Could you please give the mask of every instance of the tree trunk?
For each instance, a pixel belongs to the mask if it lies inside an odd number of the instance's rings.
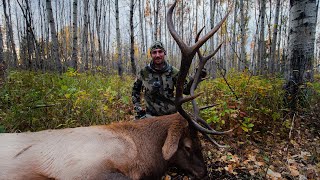
[[[244,70],[247,64],[246,55],[246,28],[244,4],[244,0],[240,0],[240,5],[239,3],[240,9],[240,32],[241,36],[240,39],[240,61],[238,65],[239,66],[239,70],[242,71]],[[248,12],[248,9],[247,10]]]
[[[216,4],[216,0],[210,0],[210,27],[212,30],[215,26],[215,16]],[[217,66],[215,61],[214,63],[214,60],[209,64],[211,64],[210,73],[211,71],[211,76],[214,78],[216,78]],[[215,49],[214,38],[213,36],[212,38],[210,38],[211,51]],[[214,57],[212,58],[214,59]]]
[[[0,28],[0,88],[1,88],[5,81],[5,77],[6,67],[3,54],[3,39],[1,25]]]
[[[111,35],[111,17],[110,19],[111,15],[111,3],[112,2],[108,1],[108,29],[107,44],[107,51],[108,63],[106,63],[110,65],[107,65],[107,69],[110,70],[111,66],[112,59],[110,53],[110,41],[111,37],[110,39]]]
[[[78,22],[77,18],[78,12],[77,8],[78,6],[78,0],[73,0],[73,32],[73,40],[72,45],[73,43],[72,50],[72,54],[71,67],[75,69],[73,70],[77,70],[78,68],[78,44],[77,46],[78,39],[77,32],[78,26]]]
[[[146,49],[144,43],[145,40],[144,37],[143,19],[142,8],[143,8],[141,4],[141,0],[138,0],[139,6],[139,14],[140,28],[141,44],[141,49],[142,53],[140,54],[145,55],[146,53]]]
[[[8,43],[10,46],[10,50],[12,54],[12,65],[15,69],[18,65],[18,61],[15,45],[13,31],[12,27],[12,23],[7,12],[6,0],[2,0],[3,4],[4,15],[5,17],[6,24],[8,36],[8,40],[6,40],[10,42]]]
[[[132,74],[135,75],[136,75],[136,67],[134,55],[135,50],[134,49],[134,27],[133,23],[134,7],[134,0],[131,0],[130,3],[130,46],[131,44],[130,49],[130,57],[132,70]]]
[[[96,50],[95,46],[94,39],[97,39],[95,38],[94,29],[94,24],[91,24],[89,20],[88,26],[89,24],[89,30],[90,34],[89,38],[90,42],[90,49],[91,65],[91,70],[94,74],[96,72],[96,68],[97,64],[96,59]],[[90,20],[91,19],[90,16],[90,12],[88,15],[88,19]]]
[[[277,42],[278,28],[279,27],[278,24],[280,8],[280,0],[277,0],[276,5],[276,9],[274,22],[273,27],[273,34],[271,44],[271,49],[269,63],[269,73],[273,74],[275,72],[276,56],[276,46]]]
[[[313,80],[313,73],[312,73],[314,57],[314,50],[315,36],[317,17],[317,11],[316,0],[291,0],[290,3],[289,31],[289,41],[288,58],[290,65],[289,78],[287,79],[286,90],[287,92],[286,97],[289,107],[293,110],[300,106],[304,106],[305,99],[302,99],[303,95],[303,90],[306,86],[305,87],[305,83]]]
[[[95,13],[96,25],[96,29],[98,45],[98,55],[99,53],[98,60],[98,64],[103,64],[104,60],[102,53],[101,38],[100,31],[101,33],[101,10],[102,5],[100,4],[99,8],[101,9],[99,10],[98,9],[98,0],[95,0]]]
[[[260,33],[258,47],[258,68],[259,74],[264,74],[265,72],[266,65],[265,56],[265,20],[266,4],[266,0],[261,0],[260,13],[259,12],[261,20],[260,23]]]
[[[121,43],[120,31],[119,24],[119,11],[118,0],[115,0],[115,10],[116,26],[116,35],[117,47],[118,63],[117,62],[118,68],[118,75],[122,77],[123,73],[122,60]]]
[[[238,15],[237,17],[238,9],[238,0],[236,0],[234,4],[234,10],[233,23],[232,28],[233,32],[232,37],[232,42],[230,51],[231,55],[231,59],[228,62],[227,68],[228,67],[233,67],[231,66],[235,65],[236,55],[237,57],[236,44],[237,38],[235,38],[239,35],[236,33],[237,25],[237,19]]]
[[[55,64],[56,71],[57,70],[60,74],[62,71],[62,67],[61,62],[59,58],[59,48],[58,37],[56,31],[55,23],[52,10],[51,1],[52,0],[46,0],[46,3],[47,15],[50,27],[51,33],[52,43],[53,49],[53,56]]]
[[[102,14],[103,14],[102,23],[103,21],[102,26],[102,54],[103,58],[101,64],[102,67],[105,67],[106,63],[106,57],[107,59],[106,50],[106,39],[107,27],[106,29],[107,21],[106,19],[107,15],[106,16],[107,12],[106,13],[107,7],[106,2],[107,1],[103,0],[103,4],[102,5],[103,9]]]
[[[159,4],[160,0],[155,0],[155,10],[154,25],[154,40],[158,40],[158,26],[159,22],[158,24],[159,14]]]
[[[181,18],[181,22],[180,20],[181,24],[180,23],[181,31],[181,37],[183,41],[184,39],[184,0],[181,0],[181,11],[180,9],[181,14],[180,16]]]
[[[88,41],[89,41],[88,36],[88,22],[89,24],[88,15],[88,6],[89,0],[84,0],[84,10],[83,14],[84,14],[83,35],[82,54],[81,52],[84,64],[84,69],[86,72],[89,68],[89,61]]]

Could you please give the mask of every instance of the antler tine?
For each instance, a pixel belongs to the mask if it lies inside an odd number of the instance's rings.
[[[196,122],[194,122],[194,124],[197,129],[198,130],[207,136],[208,136],[209,140],[215,144],[219,147],[223,147],[216,142],[207,134],[206,133],[217,135],[220,135],[229,133],[233,131],[233,129],[228,131],[224,131],[222,132],[214,130],[210,125],[206,123],[206,121],[202,119],[199,115],[199,108],[194,98],[192,101],[192,102],[194,114],[194,119],[202,124],[205,128],[204,128]],[[194,79],[195,79],[191,87],[190,91],[190,95],[193,96],[194,96],[194,92],[197,86],[200,82],[200,76],[201,72],[208,60],[216,54],[221,47],[223,43],[223,42],[219,44],[219,46],[209,55],[204,57],[201,52],[199,47],[198,51],[197,49],[197,53],[199,57],[199,66],[195,75]],[[195,40],[195,43],[197,43],[199,39],[201,32],[203,31],[204,27],[197,33]]]
[[[173,20],[172,21],[173,11],[177,2],[177,0],[176,0],[173,5],[169,8],[167,15],[167,24],[169,31],[174,39],[177,43],[181,51],[183,63],[181,60],[180,70],[180,74],[179,74],[176,86],[176,101],[177,109],[180,113],[181,106],[183,102],[183,90],[184,82],[187,76],[193,58],[195,54],[191,54],[192,52],[190,46],[186,45],[183,41],[183,40],[178,34],[174,27]]]
[[[201,28],[201,29],[197,34],[195,38],[195,43],[197,43],[199,39],[201,32],[204,30],[205,26]],[[201,53],[199,53],[200,51],[200,47],[197,52],[198,52],[198,56],[200,60],[200,62],[203,57]]]
[[[210,38],[216,33],[225,21],[230,13],[232,9],[229,9],[228,13],[227,13],[221,21],[208,33],[198,41],[191,47],[192,49],[192,51],[196,51]]]
[[[226,145],[221,145],[218,143],[207,134],[203,133],[202,133],[207,139],[215,145],[220,148],[227,148],[230,146]]]
[[[199,57],[199,66],[197,71],[196,72],[194,79],[194,81],[191,87],[190,92],[191,96],[195,95],[194,94],[194,92],[200,82],[200,76],[201,72],[205,65],[208,60],[216,54],[221,47],[223,43],[219,43],[221,44],[216,48],[214,52],[209,55],[205,57],[203,57],[202,52],[201,54],[200,47],[197,51],[197,53]],[[192,100],[193,108],[195,115],[196,119],[200,118],[199,115],[199,109],[195,101],[196,100]],[[200,35],[204,28],[204,26],[197,34],[195,40],[195,42],[196,44],[199,39]]]
[[[174,27],[173,20],[173,12],[175,7],[177,3],[177,0],[175,0],[174,4],[169,8],[167,15],[167,23],[169,31],[174,39],[177,43],[181,51],[181,59],[180,70],[176,85],[176,97],[175,102],[177,111],[189,122],[190,126],[194,128],[202,133],[209,134],[225,134],[232,131],[232,130],[224,132],[219,132],[212,129],[205,121],[200,118],[198,114],[199,110],[197,109],[195,116],[195,121],[182,107],[183,103],[191,100],[195,103],[194,99],[200,95],[194,95],[194,91],[196,87],[199,82],[198,80],[202,69],[207,61],[209,59],[217,52],[219,48],[216,49],[214,54],[210,55],[210,57],[202,57],[199,49],[209,38],[213,36],[225,21],[230,11],[226,15],[217,26],[202,38],[198,42],[198,38],[203,29],[203,27],[198,34],[196,43],[192,46],[188,46],[178,34]],[[191,97],[183,98],[184,83],[190,68],[192,60],[198,51],[201,58],[200,65],[196,74],[196,77],[191,88],[192,92]],[[197,118],[203,126],[196,122]],[[218,145],[217,143],[211,140],[214,144]],[[206,128],[202,127],[205,126]]]
[[[182,53],[182,54],[187,53],[190,51],[190,47],[186,45],[183,41],[183,40],[179,35],[175,29],[174,26],[172,18],[173,14],[173,11],[177,3],[177,0],[175,0],[174,4],[169,8],[167,15],[167,25],[170,32],[172,36],[175,40],[180,48],[180,49]]]

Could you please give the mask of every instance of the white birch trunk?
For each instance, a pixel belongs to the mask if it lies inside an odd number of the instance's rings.
[[[76,71],[78,67],[77,60],[78,62],[78,34],[77,36],[78,22],[77,18],[78,16],[78,0],[73,0],[73,20],[72,24],[73,30],[73,37],[72,48],[72,52],[71,67],[73,67]]]
[[[101,8],[102,6],[100,1],[99,10],[98,9],[98,0],[95,0],[95,13],[96,25],[96,29],[98,45],[98,63],[99,65],[103,64],[104,60],[102,53],[101,36],[100,34],[101,30]]]
[[[134,26],[133,22],[134,10],[134,0],[130,0],[130,23],[129,21],[130,25],[130,56],[131,64],[132,74],[135,75],[136,75],[136,67],[134,53],[135,53],[134,44],[135,40],[134,42]]]
[[[2,87],[2,84],[3,86],[5,79],[5,75],[6,69],[3,53],[3,39],[1,25],[0,28],[0,87]]]
[[[303,86],[305,82],[309,82],[313,80],[313,70],[314,52],[315,36],[317,17],[317,11],[316,0],[291,0],[290,3],[289,31],[288,54],[288,59],[290,63],[290,67],[289,76],[286,87],[287,93],[287,99],[289,103],[290,108],[295,109],[297,106],[297,104],[302,101],[297,99],[303,94]]]
[[[141,44],[141,51],[142,51],[141,55],[145,55],[146,54],[146,50],[144,42],[145,41],[144,36],[144,32],[143,23],[144,25],[142,10],[143,8],[141,4],[141,0],[138,0],[139,10],[139,14],[140,28]]]
[[[275,17],[273,27],[273,34],[271,44],[271,52],[269,63],[269,73],[273,73],[275,72],[276,56],[276,46],[277,42],[278,28],[279,27],[278,24],[280,8],[280,0],[277,0],[276,7]]]
[[[82,54],[81,52],[84,64],[84,70],[88,70],[89,68],[89,57],[88,52],[89,54],[88,47],[88,40],[89,42],[88,35],[88,22],[89,24],[88,15],[88,6],[89,0],[84,0],[84,13],[83,34],[83,35]]]
[[[266,65],[265,54],[265,20],[266,4],[266,0],[261,0],[260,14],[260,20],[261,18],[260,25],[260,32],[258,48],[258,68],[259,74],[264,74],[265,72]]]
[[[247,63],[246,56],[246,24],[245,19],[244,4],[244,0],[240,0],[240,5],[239,3],[240,9],[240,35],[241,33],[240,42],[240,61],[238,65],[239,66],[239,70],[242,71],[245,69]]]
[[[5,17],[6,24],[8,36],[8,41],[7,39],[10,49],[10,50],[12,54],[12,65],[15,69],[18,65],[18,60],[16,50],[14,39],[14,36],[12,27],[12,23],[7,12],[6,5],[6,0],[2,0],[3,4],[4,15]]]
[[[123,75],[122,58],[121,41],[120,31],[119,24],[119,9],[118,0],[115,0],[115,10],[116,26],[116,35],[117,47],[118,63],[117,62],[118,68],[118,72],[119,76],[122,76]]]
[[[58,37],[56,31],[55,23],[52,10],[51,1],[52,0],[46,0],[46,5],[48,21],[49,21],[51,35],[52,41],[53,50],[52,48],[54,61],[55,63],[55,69],[59,72],[61,73],[62,71],[62,67],[61,62],[59,58],[59,50]]]

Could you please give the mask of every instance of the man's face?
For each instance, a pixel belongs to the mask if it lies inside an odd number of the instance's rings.
[[[159,65],[163,64],[165,57],[165,52],[161,49],[154,49],[153,51],[152,49],[151,55],[153,62],[155,65]]]

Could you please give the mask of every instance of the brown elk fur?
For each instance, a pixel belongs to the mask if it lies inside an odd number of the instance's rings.
[[[160,179],[163,174],[170,164],[174,163],[199,177],[204,176],[206,171],[201,152],[201,148],[196,133],[192,133],[189,128],[187,121],[178,114],[164,116],[151,118],[130,122],[124,122],[107,125],[74,128],[55,130],[51,130],[29,133],[8,133],[0,134],[0,179],[46,179],[50,178],[59,179]]]

